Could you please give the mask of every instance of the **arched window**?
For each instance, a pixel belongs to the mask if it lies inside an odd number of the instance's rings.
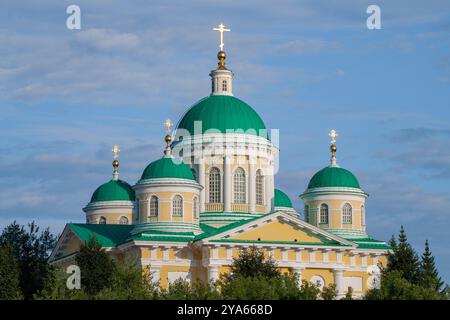
[[[260,169],[256,171],[256,204],[259,205],[263,205],[264,203],[264,195],[263,191],[264,181],[264,177],[262,174],[261,170]]]
[[[329,216],[328,211],[328,205],[324,204],[321,204],[320,209],[320,218],[319,223],[324,224],[328,224],[328,220]]]
[[[235,170],[233,178],[234,194],[234,203],[239,204],[245,204],[246,200],[246,188],[245,173],[243,169],[239,167]]]
[[[227,91],[227,81],[226,80],[222,80],[222,91]]]
[[[304,217],[305,221],[309,223],[309,207],[310,206],[306,205],[304,207]]]
[[[221,201],[221,181],[220,172],[218,168],[214,167],[210,170],[209,179],[209,202],[212,203],[220,203]]]
[[[106,218],[102,216],[99,218],[99,224],[106,224]]]
[[[352,224],[352,208],[350,204],[348,203],[347,203],[343,206],[342,213],[342,219],[344,224]]]
[[[120,216],[119,223],[120,224],[128,224],[128,218],[124,216],[122,216],[121,218]]]
[[[194,219],[197,219],[198,217],[198,201],[197,197],[194,197],[193,200],[193,213]]]
[[[365,224],[365,207],[363,206],[361,206],[361,213],[360,211],[361,219],[361,226],[364,226]]]
[[[172,215],[175,216],[181,217],[183,214],[183,200],[181,196],[180,195],[176,195],[173,199],[172,208]]]
[[[150,216],[154,216],[152,217],[158,216],[158,199],[157,197],[153,195],[150,199]]]

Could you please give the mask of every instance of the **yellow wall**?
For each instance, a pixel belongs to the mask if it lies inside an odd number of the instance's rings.
[[[233,237],[233,239],[248,240],[258,240],[259,237],[261,241],[285,241],[294,242],[296,238],[298,242],[310,242],[321,243],[322,241],[316,236],[307,233],[302,230],[297,230],[285,223],[277,221],[272,222],[256,228],[256,229],[247,231],[240,235]]]

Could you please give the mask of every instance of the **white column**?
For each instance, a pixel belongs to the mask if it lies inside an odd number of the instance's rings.
[[[336,286],[336,289],[338,294],[337,298],[339,298],[343,296],[344,294],[344,290],[343,285],[344,287],[343,278],[343,273],[344,271],[339,269],[335,269],[333,270],[334,274],[334,282]]]
[[[155,283],[155,284],[159,282],[161,278],[160,275],[160,267],[151,266],[150,268],[150,272],[152,276],[152,282]]]
[[[274,193],[272,182],[271,184],[272,178],[271,180],[273,170],[269,169],[270,165],[269,164],[265,171],[264,182],[265,180],[265,195],[266,213],[268,213],[272,211],[272,203],[273,191]]]
[[[299,284],[300,287],[302,283],[302,272],[304,268],[302,267],[294,267],[293,270],[296,274],[297,272],[297,277]]]
[[[200,212],[205,212],[206,195],[205,188],[206,188],[205,171],[204,159],[199,159],[198,175],[199,179],[199,183],[203,188],[200,193]]]
[[[231,204],[231,194],[232,190],[231,181],[231,159],[229,156],[225,156],[224,159],[224,176],[223,180],[224,182],[223,186],[224,202],[224,211],[226,212],[230,212],[232,211]]]
[[[219,268],[218,266],[210,265],[208,268],[208,278],[210,282],[214,282],[218,280],[219,276]]]
[[[255,213],[256,211],[256,186],[255,165],[255,158],[250,156],[249,161],[249,212],[251,213]]]

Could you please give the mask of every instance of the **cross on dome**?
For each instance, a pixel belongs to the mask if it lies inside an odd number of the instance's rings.
[[[333,129],[332,129],[329,134],[329,135],[331,138],[331,144],[333,144],[333,146],[336,142],[335,138],[338,136],[337,132]]]
[[[337,133],[333,128],[328,135],[331,137],[331,143],[330,150],[332,155],[331,158],[331,166],[337,166],[336,160],[336,156],[335,155],[337,150],[336,143],[336,138],[338,135]]]
[[[116,145],[115,144],[112,150],[114,154],[114,159],[112,164],[113,164],[114,171],[113,172],[113,180],[118,180],[119,173],[118,172],[119,163],[118,158],[118,154],[120,151],[119,147]]]
[[[223,51],[224,47],[224,32],[228,32],[232,30],[225,28],[225,27],[222,22],[217,28],[213,28],[214,31],[218,31],[220,34],[220,43],[219,45],[220,51]]]
[[[166,146],[164,152],[165,156],[170,157],[171,155],[171,149],[170,144],[172,140],[171,133],[171,128],[173,124],[171,120],[169,119],[168,119],[164,121],[164,125],[166,129],[166,134],[165,138]]]
[[[117,159],[118,158],[118,154],[120,151],[119,147],[116,145],[115,144],[112,150],[114,154],[114,159]]]

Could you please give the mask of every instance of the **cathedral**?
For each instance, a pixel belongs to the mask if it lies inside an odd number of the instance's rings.
[[[50,258],[50,264],[65,267],[75,263],[75,257],[82,243],[94,236],[109,254],[118,261],[133,261],[150,270],[154,280],[164,287],[178,278],[194,281],[214,281],[223,273],[228,272],[233,260],[243,248],[255,246],[274,258],[281,271],[295,271],[300,279],[316,283],[321,287],[334,283],[340,297],[350,289],[355,296],[360,296],[377,283],[380,264],[385,265],[389,246],[383,241],[376,240],[367,234],[365,204],[368,194],[363,190],[354,174],[340,166],[336,159],[336,132],[332,129],[329,164],[315,173],[300,196],[304,204],[303,218],[294,208],[289,197],[275,186],[275,166],[279,150],[272,140],[263,120],[251,106],[233,95],[233,72],[227,67],[222,34],[227,30],[222,24],[216,29],[221,34],[217,67],[211,71],[211,93],[189,108],[173,130],[171,120],[166,120],[165,147],[160,158],[149,163],[134,186],[119,178],[118,147],[114,145],[113,178],[97,188],[84,208],[87,223],[70,223],[66,225]]]

